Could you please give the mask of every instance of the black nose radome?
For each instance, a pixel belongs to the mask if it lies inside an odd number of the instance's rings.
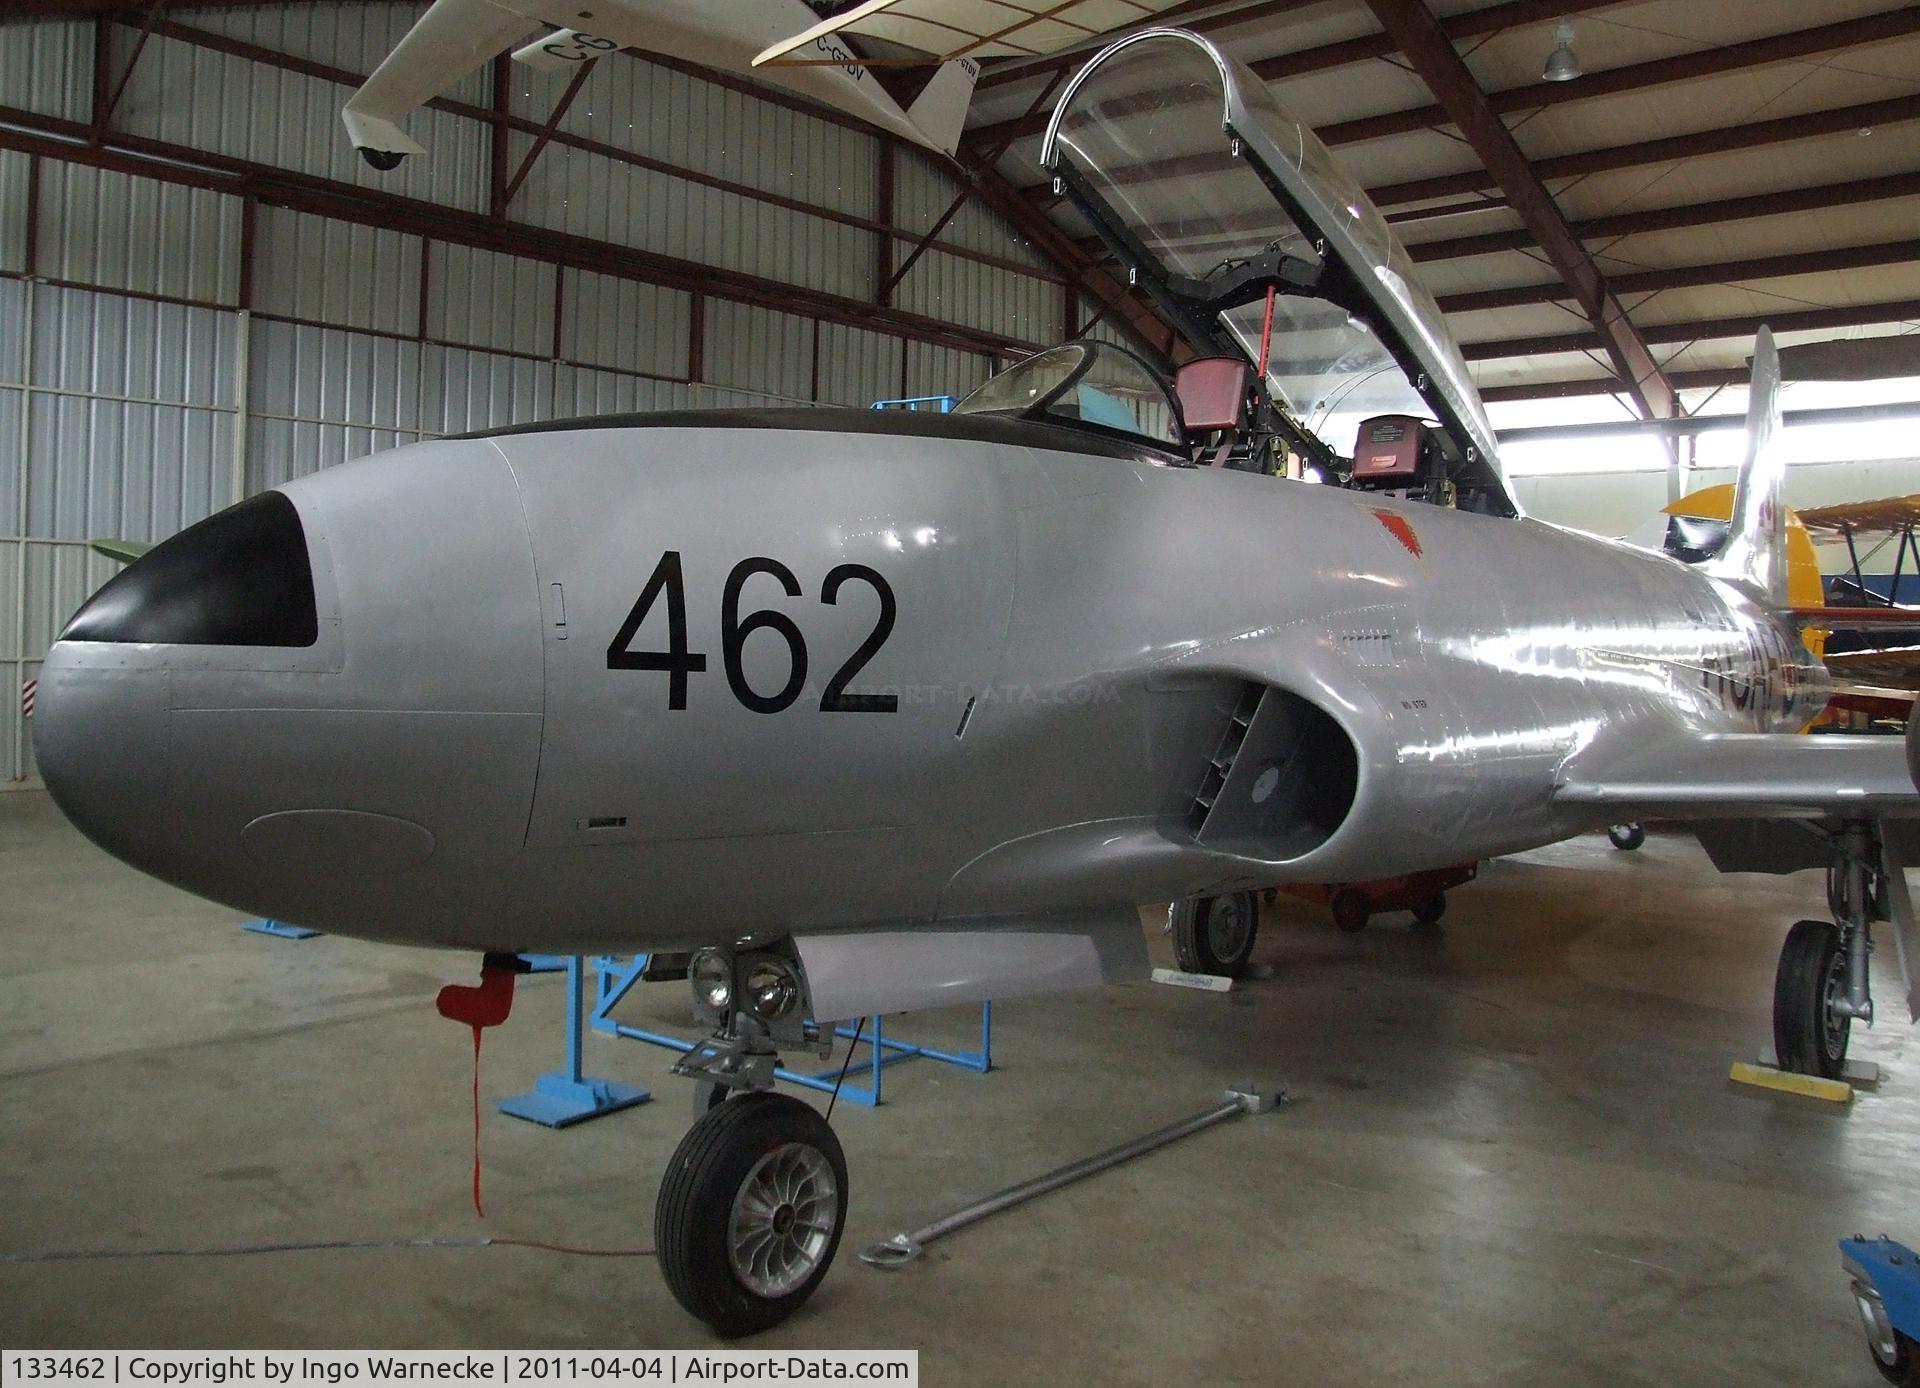
[[[68,641],[236,646],[307,647],[317,642],[318,628],[313,579],[305,534],[296,506],[282,493],[269,490],[195,524],[151,550],[106,584],[74,617],[60,637]]]

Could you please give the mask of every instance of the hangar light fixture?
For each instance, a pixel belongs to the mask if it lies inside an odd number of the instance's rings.
[[[1552,82],[1570,81],[1583,75],[1583,69],[1571,46],[1574,35],[1572,24],[1562,23],[1556,27],[1554,34],[1555,47],[1546,62],[1542,71],[1542,80]]]

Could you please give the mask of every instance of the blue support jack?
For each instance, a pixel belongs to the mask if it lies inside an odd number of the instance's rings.
[[[322,934],[316,930],[271,919],[256,919],[243,922],[242,929],[249,932],[295,941],[313,938]]]
[[[527,963],[527,973],[538,973],[562,972],[568,968],[570,961],[570,956],[547,954],[524,954],[520,956]]]
[[[562,1128],[649,1101],[651,1095],[645,1089],[583,1074],[582,1051],[584,1015],[583,962],[579,957],[566,957],[567,989],[566,1069],[541,1075],[531,1091],[499,1101],[498,1108],[502,1113],[553,1128]]]
[[[778,1080],[823,1092],[838,1091],[841,1100],[873,1108],[883,1103],[883,1075],[885,1067],[904,1061],[925,1058],[983,1073],[991,1069],[991,1002],[982,1003],[980,1049],[974,1052],[950,1052],[885,1038],[881,1014],[866,1018],[860,1027],[836,1026],[835,1037],[871,1047],[867,1059],[844,1073],[867,1073],[867,1083],[842,1082],[840,1067],[809,1074],[783,1066],[774,1070]],[[697,1044],[676,1036],[635,1027],[616,1020],[609,1014],[643,976],[649,956],[636,954],[629,961],[602,955],[591,960],[596,980],[594,1001],[587,1020],[596,1030],[685,1053]]]
[[[1920,1257],[1912,1249],[1883,1235],[1875,1240],[1856,1235],[1838,1243],[1874,1364],[1888,1380],[1905,1388],[1920,1384]]]

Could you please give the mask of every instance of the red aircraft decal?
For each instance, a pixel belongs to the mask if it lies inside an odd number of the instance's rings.
[[[1373,513],[1387,531],[1392,535],[1415,557],[1422,557],[1422,548],[1410,522],[1404,517],[1391,511],[1375,508]]]

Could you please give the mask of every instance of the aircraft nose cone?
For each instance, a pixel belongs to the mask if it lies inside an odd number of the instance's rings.
[[[168,788],[168,677],[165,669],[116,667],[108,662],[89,659],[62,642],[51,650],[40,674],[40,688],[31,724],[35,752],[42,777],[57,804],[79,829],[102,848],[127,862],[152,870],[165,860],[171,825],[166,803]]]
[[[312,645],[318,633],[314,589],[305,536],[295,508],[284,494],[268,491],[215,514],[152,549],[103,586],[68,623],[42,669],[33,732],[38,767],[58,805],[89,838],[122,859],[164,878],[179,841],[169,804],[173,791],[170,756],[173,667],[203,665],[223,652],[294,649]],[[250,658],[223,662],[238,665],[262,663]]]

